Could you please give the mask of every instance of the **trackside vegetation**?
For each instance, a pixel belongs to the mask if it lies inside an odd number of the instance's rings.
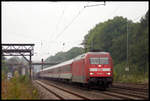
[[[27,99],[39,99],[37,89],[33,87],[33,86],[29,78],[27,77],[29,76],[20,76],[16,70],[14,77],[8,80],[8,79],[5,73],[2,70],[2,80],[1,95],[3,100],[6,99],[18,99],[16,100],[24,99],[22,100]]]

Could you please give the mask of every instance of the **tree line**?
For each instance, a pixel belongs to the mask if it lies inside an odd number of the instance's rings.
[[[149,38],[149,34],[148,30],[149,26],[149,9],[146,14],[140,20],[140,22],[134,22],[131,20],[126,19],[128,18],[124,18],[121,16],[117,16],[112,19],[110,19],[107,21],[97,24],[94,28],[89,31],[87,35],[86,34],[83,41],[85,53],[86,52],[93,50],[103,51],[108,52],[111,54],[115,68],[116,71],[122,73],[124,68],[128,65],[130,69],[130,73],[137,72],[141,73],[145,73],[148,72],[149,58],[149,48],[148,44]]]

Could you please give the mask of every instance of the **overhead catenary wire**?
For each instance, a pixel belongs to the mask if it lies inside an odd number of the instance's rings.
[[[141,15],[133,19],[134,20],[136,21],[137,19],[141,18],[145,15],[144,13],[141,17]]]
[[[55,39],[59,37],[61,36],[59,35],[62,35],[65,30],[75,21],[78,16],[82,13],[85,8],[84,6],[78,13],[71,21],[66,27],[65,25],[65,27],[55,38]],[[89,2],[88,1],[88,3],[89,3]]]
[[[59,38],[68,27],[69,29],[69,25],[70,27],[71,25],[77,18],[83,11],[86,7],[90,7],[88,6],[87,6],[89,2],[88,1],[87,5],[82,8],[78,13],[71,21],[68,25],[64,27],[64,28],[55,38],[55,40]],[[105,7],[105,1],[104,4],[101,4],[93,5],[91,6],[95,6],[104,5]],[[65,43],[63,41],[63,47]]]
[[[66,26],[65,27],[56,37],[57,38],[70,26],[76,18],[80,15],[81,11],[83,11],[84,7],[80,12],[79,10],[79,13],[72,19],[70,23]]]
[[[59,19],[56,25],[55,31],[57,32],[58,26],[60,23],[63,17],[65,9],[65,6],[63,10],[62,9],[62,14],[61,14]],[[53,37],[54,36],[49,37],[52,39]],[[56,34],[51,34],[54,35]]]
[[[112,13],[107,16],[110,17],[114,14],[116,13],[116,12],[119,8],[120,7],[116,7],[116,8]]]
[[[89,1],[86,5],[88,6],[83,6],[83,8],[79,11],[75,17],[73,17],[73,18],[68,25],[66,25],[62,31],[56,36],[54,40],[57,38],[59,38],[68,27],[69,29],[69,25],[70,27],[71,25],[83,11],[83,10],[90,5],[88,5]],[[59,24],[64,14],[65,8],[64,8],[61,15],[59,20],[58,21],[56,25],[56,30],[54,31],[57,31],[58,27]],[[105,5],[105,1],[104,4],[100,4],[92,5],[92,6]],[[52,36],[51,37],[52,39]],[[41,46],[42,46],[42,45],[41,44]]]
[[[59,20],[56,26],[56,31],[57,31],[59,23],[61,22],[61,20],[63,17],[65,9],[65,6],[62,12],[62,15],[61,15]]]
[[[89,5],[88,6],[89,2],[86,4],[87,5],[83,7],[78,13],[71,21],[66,27],[65,25],[65,27],[55,38],[55,39],[60,37],[61,34],[74,22],[72,21],[75,21],[77,17],[81,14],[86,7],[96,6],[103,5],[105,6],[106,5],[104,0],[104,4],[97,4],[93,5]]]
[[[63,10],[62,9],[62,14],[61,14],[59,19],[56,25],[56,27],[54,31],[56,32],[57,32],[58,26],[60,23],[64,14],[65,8],[65,6]],[[54,35],[55,35],[54,32],[53,32],[51,36],[50,37],[51,41]],[[51,47],[50,45],[49,48]]]
[[[104,5],[106,5],[104,0],[104,4],[100,4],[90,5],[84,6],[84,8],[89,7],[97,6],[102,5],[106,6]]]

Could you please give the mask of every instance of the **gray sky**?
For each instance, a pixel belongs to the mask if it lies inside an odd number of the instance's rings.
[[[23,2],[1,2],[2,6],[2,43],[33,43],[35,44],[34,51],[35,54],[32,59],[34,61],[40,61],[43,57],[45,60],[48,56],[53,55],[58,52],[61,51],[67,51],[73,47],[82,47],[80,44],[84,38],[84,37],[88,32],[91,29],[97,24],[101,22],[108,21],[106,20],[111,19],[116,16],[121,16],[126,17],[130,20],[133,20],[134,22],[138,22],[142,16],[144,16],[146,12],[147,12],[149,7],[148,2],[112,2],[106,1],[106,5],[104,7],[103,5],[83,8],[85,7],[83,6],[90,5],[99,4],[103,4],[104,2],[68,2],[25,2],[21,1]],[[64,47],[63,43],[65,43]]]

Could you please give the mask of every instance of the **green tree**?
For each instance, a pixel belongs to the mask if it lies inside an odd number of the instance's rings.
[[[104,22],[102,22],[98,24],[92,29],[91,28],[87,35],[84,36],[84,39],[82,43],[83,43],[85,52],[93,50],[105,51],[110,53],[113,59],[114,67],[115,71],[115,75],[120,78],[120,81],[123,78],[125,78],[125,72],[124,67],[126,66],[127,58],[127,32],[128,34],[128,60],[130,68],[129,74],[133,76],[131,77],[134,77],[133,74],[137,76],[137,74],[139,75],[143,75],[140,73],[148,73],[149,59],[148,57],[149,53],[148,51],[149,49],[148,43],[149,39],[148,40],[149,35],[148,31],[149,27],[149,12],[148,10],[144,17],[141,18],[140,22],[133,23],[132,21],[122,17],[117,16]],[[120,72],[121,74],[121,75],[119,74]],[[127,31],[128,28],[128,33]]]

